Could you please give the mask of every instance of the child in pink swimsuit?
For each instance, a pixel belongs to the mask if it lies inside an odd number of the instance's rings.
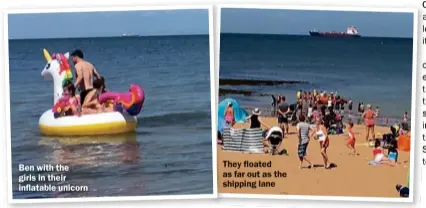
[[[233,126],[234,122],[234,114],[232,106],[232,105],[231,101],[229,104],[228,102],[228,107],[226,108],[225,115],[225,120],[227,124]]]
[[[68,82],[64,88],[64,92],[63,95],[68,97],[68,100],[67,105],[64,110],[65,110],[65,115],[73,115],[78,116],[80,115],[80,111],[79,98],[75,93],[76,88],[75,90],[74,84]]]

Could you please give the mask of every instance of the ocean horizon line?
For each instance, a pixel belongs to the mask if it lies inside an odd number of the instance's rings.
[[[256,36],[291,36],[310,37],[314,37],[307,34],[292,34],[274,33],[247,33],[229,32],[221,32],[220,35],[237,35]],[[413,40],[413,37],[404,37],[380,36],[367,36],[361,35],[361,39],[364,38],[375,39],[373,38],[379,39],[377,38],[395,39],[409,39]],[[331,36],[330,38],[332,38]],[[337,40],[337,37],[336,38]]]
[[[129,38],[127,39],[133,38],[131,39],[144,38],[155,37],[159,38],[164,37],[175,37],[198,36],[208,36],[210,35],[205,33],[202,33],[198,34],[176,34],[156,35],[146,35],[128,36],[124,36],[120,35],[114,36],[97,36],[77,37],[47,37],[27,38],[8,38],[9,42],[11,39],[12,41],[23,40],[49,40],[68,39],[92,39],[97,38],[101,39],[102,38],[106,39],[111,38]]]

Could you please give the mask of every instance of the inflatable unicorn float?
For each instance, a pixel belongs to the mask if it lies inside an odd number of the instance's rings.
[[[67,116],[57,117],[68,103],[68,98],[62,96],[63,90],[63,83],[67,80],[72,80],[72,75],[71,68],[69,64],[69,53],[62,54],[60,53],[51,54],[45,49],[42,50],[47,63],[41,73],[44,78],[49,80],[53,80],[54,99],[52,108],[43,113],[39,120],[39,127],[42,134],[48,136],[78,136],[99,135],[116,134],[134,131],[137,125],[137,120],[136,116],[141,112],[145,98],[144,90],[139,86],[134,84],[130,85],[129,92],[108,92],[102,93],[99,97],[100,104],[111,100],[114,104],[114,112],[107,112],[77,116]]]

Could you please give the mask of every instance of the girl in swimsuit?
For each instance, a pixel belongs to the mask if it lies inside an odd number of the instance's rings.
[[[354,131],[353,133],[353,128],[354,124],[351,122],[349,122],[348,135],[346,146],[351,150],[351,153],[352,155],[356,155],[355,144],[356,141]]]
[[[234,113],[232,105],[232,102],[229,102],[228,105],[227,109],[225,111],[225,119],[226,123],[232,127],[234,124],[235,119],[234,118]]]
[[[104,111],[107,112],[113,112],[114,110],[114,104],[115,104],[114,100],[108,100],[106,101],[102,104],[104,108]],[[104,80],[103,83],[102,90],[100,94],[108,92],[107,88],[106,87],[105,81],[103,77],[100,78]]]
[[[63,91],[63,95],[69,97],[68,104],[64,109],[65,115],[69,116],[70,115],[74,115],[78,116],[81,115],[80,113],[79,96],[75,94],[76,89],[73,83],[71,82],[66,82]]]
[[[381,141],[377,139],[376,139],[375,143],[375,147],[372,152],[373,154],[373,161],[370,161],[369,164],[374,165],[385,164],[391,166],[395,166],[399,165],[395,162],[391,161],[384,155],[384,151],[382,147],[381,146]]]
[[[385,156],[384,157],[384,152],[382,147],[381,146],[381,142],[378,140],[376,140],[375,143],[375,147],[372,152],[373,153],[374,161],[376,164],[380,164],[383,160]]]
[[[374,131],[374,126],[375,112],[371,109],[371,105],[369,103],[367,106],[367,110],[362,114],[361,118],[366,119],[364,120],[366,132],[366,140],[368,143],[369,139],[370,133],[371,132],[372,139],[374,139],[375,132]]]
[[[324,167],[325,169],[329,169],[330,168],[329,161],[327,154],[327,149],[329,146],[329,140],[328,136],[327,131],[321,120],[317,120],[316,122],[315,129],[312,134],[311,136],[314,136],[315,139],[319,141],[321,151],[321,155],[323,158],[324,163]]]
[[[94,88],[89,92],[88,92],[82,105],[82,113],[84,114],[88,114],[99,113],[104,112],[105,108],[105,107],[100,104],[98,98],[99,95],[103,92],[104,86],[104,80],[102,76],[101,78],[96,80],[92,83]]]

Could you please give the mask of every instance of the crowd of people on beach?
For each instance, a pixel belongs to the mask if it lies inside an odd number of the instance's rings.
[[[359,155],[356,150],[356,140],[354,129],[354,121],[355,115],[359,115],[359,123],[365,125],[365,139],[366,143],[373,147],[372,154],[374,159],[369,162],[370,165],[386,164],[397,165],[398,151],[396,139],[386,140],[387,144],[388,153],[385,154],[383,142],[384,140],[376,133],[374,128],[380,115],[380,110],[378,106],[374,111],[370,104],[358,103],[358,112],[352,112],[354,103],[352,99],[346,99],[335,92],[328,93],[321,91],[303,92],[300,89],[296,94],[297,103],[291,105],[288,103],[285,96],[278,95],[277,97],[273,96],[273,101],[272,105],[279,129],[281,129],[283,139],[285,134],[291,134],[289,130],[291,124],[296,127],[297,136],[299,140],[298,145],[298,155],[300,162],[300,168],[311,168],[312,164],[307,156],[307,148],[312,138],[318,141],[321,154],[324,164],[324,168],[329,169],[333,166],[328,157],[327,150],[330,145],[330,141],[329,136],[333,134],[342,134],[345,127],[343,121],[346,105],[348,109],[347,135],[346,144],[350,155]],[[260,110],[256,107],[246,119],[250,124],[249,128],[257,128],[266,127],[266,131],[272,128],[260,119]],[[401,125],[391,126],[394,132],[391,136],[396,137],[401,134],[406,134],[409,130],[408,123],[409,119],[406,111],[401,121]],[[224,116],[227,125],[232,127],[235,123],[232,103],[228,103]],[[281,145],[281,141],[272,143],[269,140],[270,146]],[[304,162],[309,165],[303,166]],[[269,138],[263,138],[267,141]]]
[[[64,102],[65,98],[65,107],[60,112],[59,116],[80,116],[86,114],[91,114],[105,112],[110,112],[114,110],[111,102],[100,103],[98,98],[100,94],[105,93],[107,90],[105,84],[105,80],[91,63],[85,60],[83,52],[78,49],[71,53],[71,57],[74,64],[76,77],[75,81],[69,79],[64,81],[62,98],[57,102]],[[81,91],[79,95],[76,92],[77,90]]]

